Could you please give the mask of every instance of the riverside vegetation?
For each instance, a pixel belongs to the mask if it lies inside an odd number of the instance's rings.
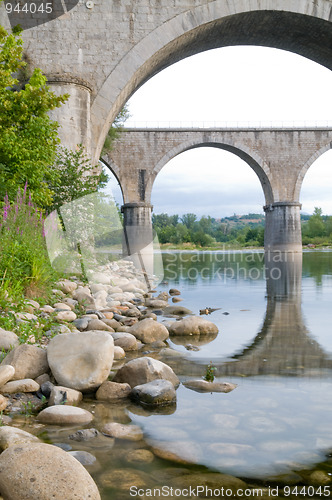
[[[191,248],[237,248],[264,247],[264,216],[260,214],[249,214],[241,216],[236,215],[219,219],[208,216],[203,216],[199,219],[194,213],[188,213],[183,216],[164,214],[153,214],[152,219],[159,241],[164,247]],[[324,216],[320,208],[315,208],[313,215],[301,215],[303,245],[326,246],[332,245],[332,216]]]

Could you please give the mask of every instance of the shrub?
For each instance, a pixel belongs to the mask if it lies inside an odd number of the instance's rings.
[[[23,294],[29,296],[38,293],[44,293],[50,280],[56,276],[50,264],[46,248],[44,234],[44,220],[42,212],[32,203],[30,194],[27,200],[27,186],[26,184],[23,193],[19,189],[15,203],[10,203],[6,194],[0,216],[0,280],[2,296],[6,295],[16,299]]]

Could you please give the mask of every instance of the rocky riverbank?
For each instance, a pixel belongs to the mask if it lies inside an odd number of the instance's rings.
[[[29,323],[37,326],[41,319],[50,318],[54,320],[50,329],[38,340],[31,334],[24,344],[15,332],[0,329],[0,344],[3,358],[0,367],[0,408],[2,412],[2,426],[0,430],[0,492],[5,500],[64,498],[68,500],[80,498],[100,499],[98,488],[84,467],[96,460],[89,452],[69,451],[43,442],[34,435],[17,428],[17,415],[32,414],[37,428],[66,428],[70,426],[84,426],[76,432],[77,439],[89,440],[93,438],[138,441],[143,438],[142,430],[137,426],[114,421],[104,422],[101,428],[90,428],[95,419],[93,401],[116,404],[127,401],[144,411],[173,412],[176,404],[176,390],[180,383],[179,378],[169,365],[157,358],[163,353],[166,359],[174,353],[167,343],[169,336],[215,337],[219,332],[215,324],[199,316],[194,316],[190,310],[178,304],[180,291],[174,289],[167,292],[148,291],[143,277],[128,260],[113,263],[93,274],[88,286],[75,277],[58,282],[53,301],[41,307],[35,300],[26,301],[25,310],[15,314],[17,323],[23,325]],[[168,455],[172,461],[194,462],[194,458],[183,459],[180,453],[163,450],[159,443],[155,443],[150,450],[136,450],[143,455],[138,460]],[[156,321],[161,314],[168,318],[162,322]],[[229,383],[224,392],[236,388]],[[201,390],[218,390],[206,383],[209,387]],[[168,303],[172,296],[174,305]]]

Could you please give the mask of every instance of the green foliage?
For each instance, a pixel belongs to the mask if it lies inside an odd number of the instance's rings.
[[[102,155],[106,153],[112,149],[113,142],[119,135],[124,126],[125,121],[130,117],[129,109],[126,104],[119,113],[115,119],[107,135],[102,151]]]
[[[86,154],[82,145],[78,145],[76,151],[72,151],[64,147],[58,148],[54,164],[54,173],[53,177],[48,183],[48,188],[52,191],[53,195],[52,203],[46,207],[49,212],[57,210],[64,204],[92,193],[99,189],[103,188],[106,184],[108,180],[108,176],[96,166],[91,165],[90,159]]]
[[[67,99],[67,95],[57,96],[51,92],[46,84],[46,78],[38,68],[35,69],[26,84],[21,88],[17,87],[18,80],[14,75],[25,69],[26,63],[22,60],[23,44],[19,30],[13,30],[13,34],[8,34],[4,28],[0,26],[0,180],[0,198],[2,199],[7,192],[10,202],[15,199],[18,187],[23,188],[28,180],[32,199],[39,205],[51,203],[52,193],[48,185],[54,176],[54,170],[49,166],[53,164],[59,139],[57,134],[58,124],[50,119],[48,115],[49,111],[61,105]]]
[[[11,203],[6,195],[3,207],[0,211],[0,280],[1,286],[0,301],[9,296],[16,299],[27,293],[39,290],[41,292],[47,289],[49,283],[54,276],[54,272],[49,261],[44,238],[44,222],[42,212],[31,202],[31,197],[27,198],[26,186],[23,193],[19,190],[15,203]]]
[[[215,372],[217,369],[212,363],[212,361],[211,360],[208,366],[207,365],[206,372],[204,378],[205,380],[209,382],[213,382],[215,377]]]
[[[229,218],[220,220],[207,216],[202,216],[199,221],[196,215],[191,213],[186,214],[180,218],[179,215],[170,215],[164,214],[153,214],[152,219],[153,226],[158,235],[159,242],[163,244],[169,243],[176,244],[191,244],[198,247],[213,247],[220,243],[225,243],[237,246],[264,246],[264,228],[261,222],[263,215],[250,214],[250,219],[257,220],[257,224],[251,220],[248,222],[243,222],[244,216],[240,219],[236,216],[236,221],[229,222]],[[182,223],[177,222],[181,219]]]
[[[311,245],[319,246],[330,245],[332,242],[332,217],[322,215],[322,208],[315,207],[313,215],[306,221],[302,225],[302,240],[304,245],[313,244]]]

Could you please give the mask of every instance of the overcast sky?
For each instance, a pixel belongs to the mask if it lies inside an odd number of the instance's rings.
[[[287,122],[298,121],[312,123],[319,121],[328,121],[332,125],[332,102],[331,98],[332,72],[316,63],[292,53],[275,49],[260,47],[227,47],[198,54],[173,65],[152,78],[133,95],[128,104],[131,117],[126,125],[148,125],[152,122],[168,122],[174,126],[184,122],[273,122],[280,121]],[[248,165],[233,154],[214,148],[200,148],[180,154],[168,163],[157,176],[152,194],[152,201],[155,213],[182,214],[188,212],[216,217],[253,212],[260,213],[264,204],[263,192],[257,177]],[[304,213],[312,213],[315,206],[322,207],[324,213],[332,214],[332,151],[328,151],[312,165],[305,178],[301,195]],[[112,190],[118,202],[123,203],[113,182]]]

